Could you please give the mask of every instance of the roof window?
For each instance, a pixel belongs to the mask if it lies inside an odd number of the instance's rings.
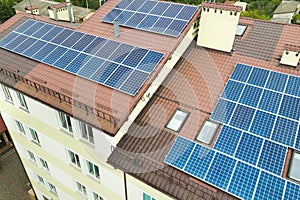
[[[179,131],[186,120],[189,114],[190,113],[180,110],[176,110],[171,119],[167,125],[166,127],[169,129],[170,129],[177,132]]]
[[[243,25],[239,24],[237,27],[236,31],[236,35],[239,36],[243,36],[244,33],[247,27],[247,25]]]
[[[288,177],[295,180],[300,182],[300,169],[299,171],[300,167],[300,152],[296,151],[294,151],[291,159],[289,170]]]
[[[209,145],[212,141],[219,127],[219,124],[213,122],[208,120],[206,120],[203,125],[196,138],[196,140]]]

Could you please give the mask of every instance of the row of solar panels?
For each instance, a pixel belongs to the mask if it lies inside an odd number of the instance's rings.
[[[164,162],[199,179],[215,186],[223,190],[240,198],[247,200],[275,199],[298,200],[299,196],[300,186],[284,179],[279,176],[275,175],[244,162],[244,161],[228,155],[215,149],[211,149],[189,140],[182,137],[178,136],[167,156]],[[263,158],[265,166],[274,164],[268,159]],[[270,142],[271,143],[265,145],[266,149],[275,144]]]
[[[122,0],[119,4],[108,13],[102,20],[103,22],[113,23],[114,20],[118,20],[119,24],[124,26],[143,30],[166,35],[177,37],[179,36],[199,7],[195,6],[192,6],[180,4],[176,4],[168,2],[162,2],[147,0],[146,1],[140,0],[128,1],[130,0]]]
[[[163,57],[162,53],[137,47],[95,36],[37,21],[29,19],[1,40],[0,41],[0,47],[38,61],[55,67],[76,75],[83,77],[101,84],[126,93],[132,95],[136,94]]]

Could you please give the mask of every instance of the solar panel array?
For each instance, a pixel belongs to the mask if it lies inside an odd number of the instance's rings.
[[[103,38],[91,35],[65,28],[29,19],[5,37],[0,40],[0,47],[18,54],[55,67],[68,72],[88,79],[109,87],[131,95],[135,95],[164,56],[164,54],[155,51],[149,50]]]
[[[179,36],[199,7],[193,6],[173,3],[148,0],[122,0],[119,4],[108,13],[102,20],[103,22],[113,23],[116,19],[120,25],[161,34],[177,37]]]
[[[219,100],[211,116],[211,119],[220,122],[223,126],[212,149],[179,136],[166,157],[165,162],[174,167],[240,198],[245,199],[284,199],[299,200],[300,186],[281,177],[288,148],[300,150],[300,109],[299,105],[300,97],[300,77],[293,76],[272,71],[241,64],[237,64],[227,83]],[[190,154],[181,152],[181,148],[178,144],[183,142],[193,147]],[[175,162],[179,155],[184,162],[179,167]],[[197,154],[196,159],[194,155]]]

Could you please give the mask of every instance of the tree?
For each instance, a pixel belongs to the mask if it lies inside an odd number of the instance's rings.
[[[0,0],[0,21],[1,23],[8,19],[15,14],[15,10],[13,9],[14,3],[14,1],[12,0]]]

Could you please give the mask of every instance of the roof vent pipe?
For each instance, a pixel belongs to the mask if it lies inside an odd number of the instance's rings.
[[[113,22],[114,28],[114,36],[117,37],[120,35],[119,27],[119,23],[118,20],[114,20]]]
[[[72,15],[71,6],[70,0],[66,0],[66,1],[68,12],[70,22],[73,23]]]

